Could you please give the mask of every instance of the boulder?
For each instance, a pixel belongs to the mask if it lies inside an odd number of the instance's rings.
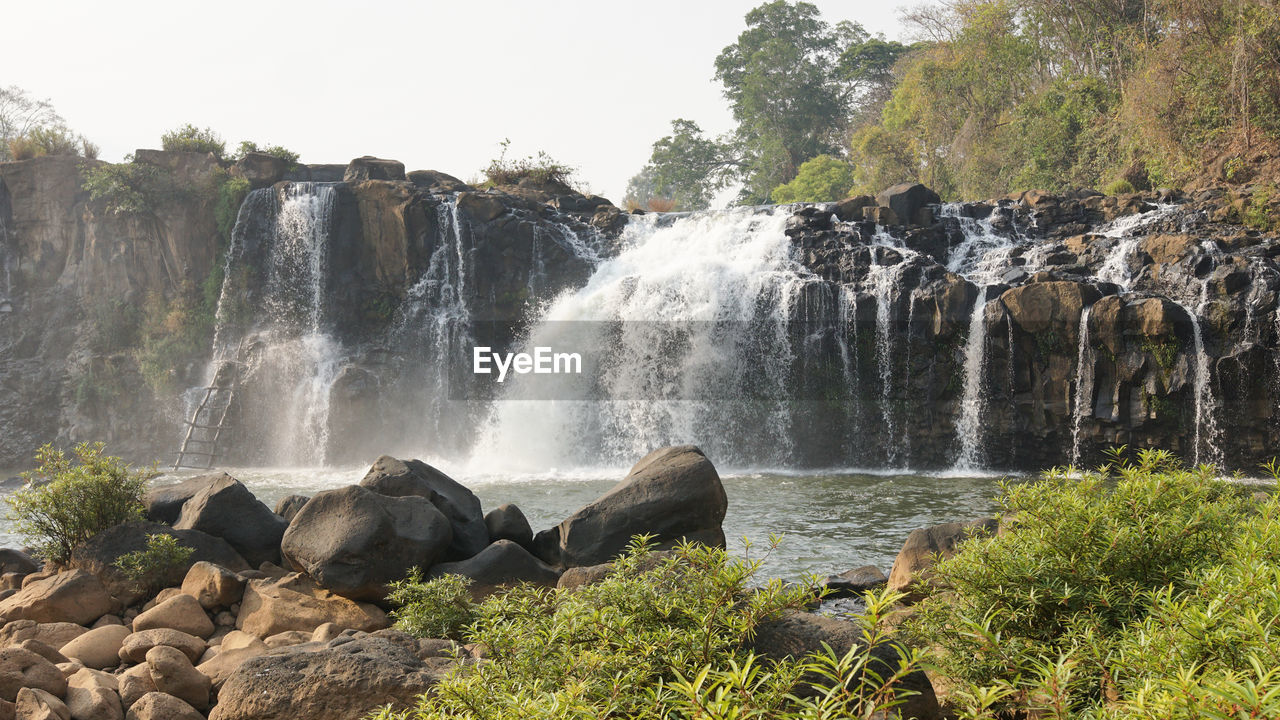
[[[387,584],[402,578],[413,567],[429,567],[443,556],[452,538],[451,522],[427,498],[415,495],[392,497],[358,485],[320,492],[295,516],[283,538],[281,550],[288,563],[296,570],[306,573],[321,586],[341,596],[358,600],[379,600],[385,596]]]
[[[470,189],[469,185],[455,177],[435,170],[418,170],[407,173],[407,180],[416,186],[435,193],[447,193],[463,191]]]
[[[215,472],[192,477],[173,484],[152,486],[143,497],[146,507],[145,516],[149,521],[171,525],[176,522],[186,501],[200,492],[215,481],[229,476],[223,472]]]
[[[577,511],[558,526],[558,557],[541,559],[555,565],[574,567],[608,562],[622,552],[636,534],[652,534],[659,545],[672,543],[683,538],[723,547],[725,542],[721,525],[727,509],[727,497],[714,466],[697,447],[686,445],[663,448],[650,453],[635,465],[624,480],[601,497]]]
[[[504,504],[486,514],[484,520],[491,542],[502,540],[510,540],[529,550],[533,547],[533,535],[531,527],[521,510],[515,504]]]
[[[197,530],[176,530],[165,525],[149,522],[136,522],[119,525],[99,533],[80,545],[72,554],[71,565],[97,575],[107,587],[109,592],[124,606],[132,605],[143,597],[144,591],[125,576],[114,563],[123,555],[145,549],[149,535],[162,534],[174,537],[179,544],[194,549],[187,561],[166,571],[165,575],[156,579],[158,586],[174,586],[180,584],[190,565],[201,561],[215,563],[234,571],[248,570],[249,566],[241,555],[226,541]]]
[[[499,196],[490,193],[482,192],[467,191],[458,193],[456,200],[456,210],[476,222],[481,223],[490,222],[508,212],[509,208]]]
[[[187,656],[177,649],[166,646],[156,646],[147,652],[146,659],[150,674],[157,691],[176,697],[198,710],[208,709],[211,686],[210,678],[198,671]]]
[[[104,687],[69,687],[66,694],[65,703],[70,713],[72,720],[123,720],[124,712],[119,694],[115,690]]]
[[[304,643],[311,642],[314,631],[309,633],[300,631],[287,631],[268,637],[263,641],[267,647],[272,649],[299,645]]]
[[[1079,319],[1084,307],[1091,305],[1102,296],[1093,285],[1068,281],[1033,282],[1007,291],[999,297],[1015,323],[1024,331],[1031,334],[1053,333],[1074,352],[1079,328]]]
[[[12,647],[0,650],[0,699],[14,701],[20,688],[38,688],[58,696],[64,695],[67,684],[65,676],[53,663],[33,652],[22,648]]]
[[[555,587],[560,576],[559,572],[543,563],[521,546],[509,540],[499,540],[474,557],[458,562],[438,564],[431,568],[429,576],[434,577],[450,574],[463,576],[472,580],[471,590],[474,596],[481,597],[501,587],[508,587],[522,583],[530,583],[547,587]]]
[[[209,720],[282,720],[296,718],[312,720],[342,720],[364,716],[371,711],[389,703],[397,710],[414,706],[418,695],[429,691],[444,674],[443,663],[429,665],[407,648],[407,644],[388,637],[366,636],[354,639],[339,638],[317,650],[287,649],[247,661],[236,670],[219,691],[219,701]]]
[[[282,180],[293,164],[287,160],[270,154],[259,152],[247,152],[236,164],[235,169],[249,181],[251,190],[269,187]]]
[[[902,222],[924,225],[931,224],[932,217],[924,218],[921,211],[926,210],[928,205],[936,205],[941,202],[940,197],[933,191],[918,183],[903,183],[887,188],[876,195],[876,202],[879,206],[889,208]]]
[[[39,655],[55,665],[58,665],[69,662],[68,658],[63,655],[55,648],[41,641],[32,639],[28,639],[15,644],[13,647],[24,649]]]
[[[6,624],[0,631],[0,648],[12,646],[29,639],[37,640],[50,646],[59,648],[89,630],[78,624],[66,622],[46,623],[39,623],[29,620],[18,620]]]
[[[80,662],[87,668],[98,670],[118,666],[120,662],[119,653],[125,639],[132,634],[131,630],[121,625],[107,625],[89,631],[62,646],[59,651],[66,657]]]
[[[174,524],[175,529],[200,531],[226,540],[251,566],[256,567],[265,562],[278,562],[280,541],[288,524],[256,498],[242,483],[226,475],[214,480],[184,504],[180,516]]]
[[[203,715],[188,704],[177,698],[162,692],[150,692],[140,698],[130,707],[126,716],[126,720],[204,720]]]
[[[94,669],[84,668],[68,677],[68,688],[78,688],[82,689],[101,688],[118,691],[118,677],[114,674]]]
[[[16,573],[24,576],[41,570],[39,564],[22,550],[3,548],[0,551],[0,574]]]
[[[343,176],[343,181],[352,184],[372,180],[405,181],[404,164],[398,161],[367,156],[362,156],[351,161],[347,166]]]
[[[444,514],[452,527],[453,535],[444,559],[450,561],[471,557],[485,548],[490,540],[479,500],[469,489],[433,467],[418,460],[403,461],[383,455],[374,464],[359,484],[381,495],[394,497],[417,496],[426,498]]]
[[[836,657],[841,657],[855,646],[866,647],[860,627],[855,623],[806,612],[794,612],[772,621],[767,621],[757,626],[754,637],[747,643],[748,648],[760,655],[778,662],[787,658],[800,659],[812,653],[824,653],[824,643],[834,651]],[[917,669],[902,679],[896,688],[898,692],[914,693],[904,698],[904,703],[896,709],[901,717],[919,720],[940,720],[944,717],[931,683],[923,670]],[[897,671],[900,661],[908,650],[895,642],[887,642],[870,649],[867,667],[882,677]],[[830,682],[819,676],[809,676],[803,679],[812,685],[798,689],[797,696],[812,696],[820,693],[823,686]]]
[[[291,494],[279,500],[275,507],[274,512],[288,522],[292,521],[293,518],[310,499],[309,497],[297,494]]]
[[[220,689],[223,684],[240,665],[251,659],[268,653],[271,649],[263,640],[245,633],[239,633],[249,639],[245,642],[232,642],[230,634],[215,657],[204,659],[197,667],[199,671],[210,678],[214,689]]]
[[[863,219],[863,208],[876,206],[876,199],[869,195],[861,195],[859,196],[851,197],[836,203],[834,214],[841,220],[847,222],[856,222]]]
[[[242,597],[246,580],[228,569],[212,563],[202,561],[192,565],[182,582],[181,590],[185,594],[195,598],[202,608],[209,610],[228,607],[239,602]]]
[[[908,593],[908,600],[918,600],[927,595],[926,587],[929,583],[929,569],[934,563],[935,556],[948,557],[954,556],[960,543],[975,534],[994,534],[998,527],[998,521],[994,518],[986,518],[967,523],[952,522],[915,530],[910,533],[895,561],[888,580],[889,590]]]
[[[41,689],[25,687],[17,693],[16,700],[15,715],[22,720],[71,720],[71,713],[65,704],[57,697]]]
[[[887,578],[881,570],[875,566],[868,565],[846,571],[836,575],[829,576],[823,584],[831,591],[826,597],[830,598],[853,597],[860,597],[864,592],[884,586],[887,582]]]
[[[374,605],[357,602],[320,588],[311,579],[294,572],[282,578],[250,580],[246,588],[237,620],[237,628],[261,638],[290,630],[311,632],[324,623],[331,622],[340,627],[368,631],[389,627],[390,623],[385,613]]]
[[[145,662],[129,668],[118,676],[119,692],[122,704],[126,710],[147,694],[157,692],[151,678],[149,666]]]
[[[144,663],[147,653],[154,647],[162,645],[175,648],[183,652],[193,663],[200,658],[207,646],[203,640],[187,633],[167,628],[157,628],[132,633],[124,639],[119,654],[122,660],[132,663]]]
[[[83,570],[73,569],[26,585],[22,590],[0,602],[0,622],[8,622],[21,619],[31,620],[39,623],[68,622],[83,625],[91,624],[99,618],[117,608],[107,589],[97,577]]]
[[[202,638],[207,638],[213,633],[215,626],[195,597],[184,593],[180,593],[138,615],[132,623],[133,631],[140,631],[161,628],[169,628]]]

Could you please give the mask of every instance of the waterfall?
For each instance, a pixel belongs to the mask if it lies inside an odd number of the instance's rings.
[[[543,311],[521,344],[528,350],[540,346],[583,354],[583,374],[560,376],[523,375],[507,379],[470,462],[481,469],[500,459],[502,469],[545,470],[552,467],[625,465],[657,446],[694,442],[726,466],[779,465],[792,461],[789,407],[794,354],[789,334],[795,301],[814,278],[793,259],[784,229],[790,213],[785,209],[757,210],[747,208],[683,217],[667,224],[650,215],[634,220],[624,231],[619,255],[601,263],[583,288],[562,294]]]
[[[868,278],[871,284],[876,302],[876,353],[881,391],[880,408],[887,441],[885,445],[886,457],[889,466],[893,466],[899,458],[895,441],[897,430],[892,406],[893,368],[893,340],[892,307],[896,300],[904,263],[900,261],[892,265],[881,265],[878,257],[871,267]]]
[[[1092,415],[1093,409],[1092,397],[1093,393],[1095,352],[1090,342],[1089,331],[1089,317],[1093,306],[1089,305],[1082,310],[1078,334],[1077,368],[1073,408],[1071,464],[1078,467],[1081,460],[1081,432],[1086,416]]]
[[[1206,351],[1199,315],[1208,304],[1208,281],[1202,280],[1199,303],[1195,311],[1182,305],[1189,315],[1192,325],[1195,360],[1194,398],[1195,402],[1194,462],[1198,465],[1204,462],[1221,466],[1223,458],[1220,446],[1220,435],[1217,420],[1218,404],[1212,388],[1211,366],[1210,359]]]
[[[984,287],[976,301],[969,325],[965,348],[964,365],[965,378],[960,409],[961,413],[956,428],[961,444],[955,467],[960,470],[971,470],[981,466],[983,446],[983,412],[985,405],[983,386],[985,370],[986,325],[984,315],[987,301]]]
[[[1112,221],[1097,234],[1104,237],[1117,239],[1096,274],[1097,279],[1118,285],[1125,291],[1131,290],[1134,278],[1129,268],[1144,236],[1138,232],[1169,215],[1178,207],[1174,204],[1160,204],[1154,210],[1128,215]]]

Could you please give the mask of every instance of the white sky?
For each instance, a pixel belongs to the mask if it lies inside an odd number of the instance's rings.
[[[469,180],[496,155],[502,138],[512,140],[512,155],[520,157],[542,150],[576,168],[587,187],[620,203],[627,179],[647,161],[652,142],[667,132],[670,120],[686,116],[714,134],[731,128],[731,117],[713,75],[713,58],[743,30],[743,14],[764,0],[648,0],[639,3],[592,0],[389,1],[225,2],[76,2],[9,0],[0,15],[0,86],[15,85],[51,102],[72,128],[102,146],[101,158],[115,162],[138,147],[158,147],[160,134],[188,122],[217,131],[232,149],[243,139],[289,147],[307,163],[342,162],[366,154],[403,160],[407,169],[437,169]],[[813,0],[829,23],[848,18],[890,38],[899,38],[898,11],[915,2]]]

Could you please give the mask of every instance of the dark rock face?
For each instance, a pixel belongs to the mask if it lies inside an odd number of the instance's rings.
[[[449,547],[453,535],[449,521],[427,498],[414,495],[391,498],[358,485],[318,493],[294,517],[284,535],[281,550],[286,560],[293,568],[314,578],[319,585],[339,595],[356,600],[379,600],[386,595],[386,584],[404,577],[411,568],[431,566]]]
[[[40,567],[35,560],[20,550],[5,548],[0,550],[0,575],[11,573],[18,573],[24,575],[38,571]]]
[[[899,220],[910,224],[925,225],[931,224],[932,215],[920,216],[927,206],[940,204],[940,197],[934,192],[921,184],[903,183],[883,190],[875,197],[879,206],[889,208]]]
[[[148,537],[153,534],[164,534],[175,538],[179,544],[194,549],[188,561],[182,566],[172,568],[162,580],[164,588],[180,585],[190,566],[203,560],[234,571],[250,570],[248,564],[226,540],[195,530],[176,529],[157,523],[137,522],[120,525],[99,533],[72,551],[71,566],[97,575],[123,606],[131,605],[144,595],[114,564],[122,555],[146,549]]]
[[[217,481],[231,477],[225,473],[219,472],[193,477],[174,484],[149,488],[144,498],[147,519],[153,522],[171,525],[178,521],[184,503]]]
[[[429,691],[452,663],[439,659],[424,661],[408,649],[408,642],[396,642],[394,637],[367,636],[356,639],[340,637],[319,648],[301,646],[296,649],[287,649],[246,661],[229,677],[219,692],[217,705],[210,716],[211,720],[280,720],[303,717],[315,720],[343,720],[362,716],[388,703],[395,709],[412,708],[418,695]]]
[[[675,446],[654,451],[636,463],[625,479],[603,496],[577,511],[558,526],[558,544],[555,555],[543,559],[566,568],[601,564],[614,559],[637,534],[652,534],[659,545],[683,538],[723,547],[725,542],[721,525],[727,509],[727,498],[717,472],[711,462],[695,446]]]
[[[242,483],[225,475],[214,480],[185,503],[174,528],[180,530],[195,530],[224,539],[254,567],[266,562],[276,563],[279,559],[280,542],[287,526],[286,522],[255,497]]]
[[[283,179],[290,169],[290,163],[284,159],[269,154],[257,152],[249,152],[237,163],[236,168],[249,182],[252,189],[258,189],[271,186]]]
[[[467,488],[433,467],[418,460],[403,461],[384,455],[376,461],[359,485],[379,494],[392,497],[420,496],[426,499],[444,514],[452,527],[452,538],[443,557],[448,560],[460,560],[474,556],[489,545],[490,539],[478,498]]]
[[[448,574],[460,575],[473,580],[472,593],[481,597],[500,587],[524,583],[530,583],[554,588],[560,577],[559,572],[543,563],[518,544],[509,540],[498,540],[473,557],[466,560],[449,563],[442,563],[431,568],[430,577],[437,577]]]
[[[348,165],[342,180],[347,183],[357,183],[372,180],[401,181],[405,180],[404,164],[398,161],[378,158],[370,156],[353,159]]]
[[[486,514],[484,519],[491,541],[510,540],[530,551],[533,546],[533,534],[527,519],[519,508],[513,504],[504,504]]]
[[[310,499],[309,497],[295,494],[284,497],[277,504],[273,511],[282,518],[289,523]]]

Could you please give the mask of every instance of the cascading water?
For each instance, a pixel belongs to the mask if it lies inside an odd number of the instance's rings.
[[[1077,371],[1075,381],[1073,411],[1071,464],[1078,467],[1081,460],[1081,436],[1084,420],[1093,413],[1092,398],[1093,394],[1095,351],[1090,342],[1089,329],[1089,322],[1092,306],[1087,306],[1082,310],[1078,333]]]
[[[1210,359],[1206,351],[1199,315],[1208,304],[1208,283],[1206,279],[1202,282],[1198,306],[1194,311],[1182,304],[1191,321],[1195,356],[1195,377],[1194,386],[1195,408],[1194,462],[1221,465],[1223,458],[1220,445],[1220,435],[1217,421],[1218,405],[1212,384]]]
[[[816,281],[792,257],[784,231],[789,212],[740,210],[681,218],[665,225],[648,216],[630,224],[624,233],[621,254],[600,264],[584,287],[557,298],[530,329],[523,345],[583,353],[585,372],[580,376],[520,376],[508,379],[471,461],[476,468],[500,460],[502,467],[543,471],[550,467],[624,465],[658,446],[693,441],[728,466],[784,464],[790,459],[790,418],[786,404],[794,357],[790,334],[793,306],[807,284]]]
[[[1128,215],[1117,219],[1108,224],[1098,235],[1116,240],[1096,274],[1097,279],[1118,285],[1125,291],[1130,290],[1134,279],[1130,266],[1144,236],[1138,231],[1166,217],[1176,210],[1177,204],[1161,204],[1154,210]]]
[[[900,262],[890,265],[884,265],[877,262],[870,267],[869,278],[876,302],[876,352],[881,390],[880,407],[886,436],[889,440],[885,448],[887,464],[892,467],[898,462],[898,447],[894,441],[897,432],[896,421],[897,417],[892,406],[893,371],[894,363],[892,310],[898,295],[904,263]]]

